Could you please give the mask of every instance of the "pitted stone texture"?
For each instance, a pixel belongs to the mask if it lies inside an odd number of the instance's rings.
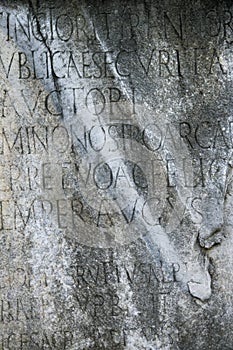
[[[232,202],[232,76],[233,10],[231,2],[169,0],[165,1],[18,1],[1,1],[0,10],[0,164],[0,241],[1,245],[0,304],[0,350],[50,349],[87,350],[93,349],[220,350],[232,349]]]

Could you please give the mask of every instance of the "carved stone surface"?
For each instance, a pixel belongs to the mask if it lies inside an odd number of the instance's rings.
[[[1,271],[0,278],[0,350],[92,350],[144,350],[233,350],[232,320],[233,316],[232,152],[233,144],[232,86],[233,66],[233,1],[192,0],[68,1],[3,1],[0,5],[0,226]]]

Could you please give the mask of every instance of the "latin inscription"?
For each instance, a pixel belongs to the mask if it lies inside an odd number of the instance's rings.
[[[226,200],[231,194],[231,158],[233,146],[233,121],[226,92],[229,88],[232,74],[233,12],[229,5],[198,8],[194,16],[192,6],[181,8],[137,0],[123,6],[101,2],[101,7],[80,5],[63,8],[56,4],[29,1],[29,5],[0,5],[0,86],[0,236],[1,250],[0,299],[0,350],[27,349],[93,349],[144,348],[169,349],[188,346],[180,344],[176,315],[187,300],[198,305],[210,298],[212,272],[207,250],[222,241],[215,234],[221,232],[222,221],[210,232],[213,243],[207,243],[209,223],[217,221],[218,215],[226,208]],[[215,216],[210,215],[209,202],[214,203]]]

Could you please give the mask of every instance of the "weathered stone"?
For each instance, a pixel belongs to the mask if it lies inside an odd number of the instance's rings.
[[[232,252],[232,145],[232,81],[233,7],[231,1],[182,1],[178,0],[156,1],[143,0],[121,1],[3,1],[0,5],[0,105],[0,226],[1,230],[0,321],[0,350],[74,349],[219,350],[233,349],[232,318],[233,263]]]

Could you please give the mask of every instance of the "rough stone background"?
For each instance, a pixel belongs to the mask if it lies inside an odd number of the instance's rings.
[[[1,267],[0,282],[0,350],[79,349],[222,350],[233,350],[233,312],[232,162],[233,135],[232,88],[233,1],[194,0],[190,1],[169,0],[163,1],[107,1],[6,1],[2,0],[0,6],[0,214]]]

